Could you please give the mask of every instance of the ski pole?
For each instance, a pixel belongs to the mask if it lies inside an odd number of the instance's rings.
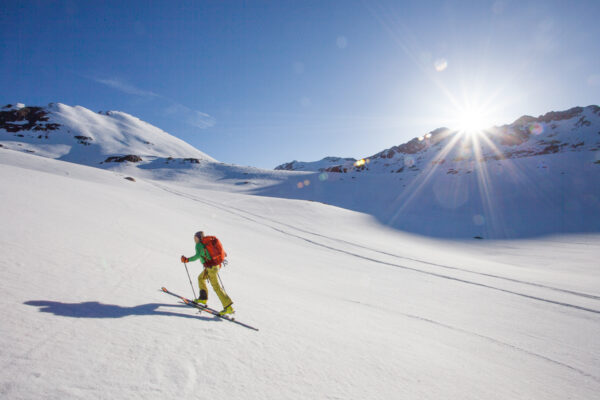
[[[220,277],[219,271],[217,269],[217,276],[221,285],[221,286],[224,292],[225,291],[226,293],[226,290],[224,286]]]
[[[196,297],[194,288],[192,283],[191,278],[189,274],[188,268],[187,267],[187,263],[184,263],[185,268],[187,273],[190,284],[191,285],[194,296],[194,299],[198,298]]]

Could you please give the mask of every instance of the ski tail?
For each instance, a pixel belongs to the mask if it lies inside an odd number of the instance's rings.
[[[259,329],[254,327],[238,321],[225,315],[221,315],[218,311],[204,305],[198,304],[182,296],[170,291],[164,287],[160,289],[165,293],[178,298],[182,301],[187,305],[209,313],[217,317],[231,322],[247,328],[252,330],[259,331]]]

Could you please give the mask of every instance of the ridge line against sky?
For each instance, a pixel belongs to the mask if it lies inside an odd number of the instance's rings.
[[[97,110],[119,110],[132,114],[184,140],[220,161],[269,168],[295,159],[308,161],[334,156],[358,158],[407,141],[442,126],[455,128],[462,114],[471,114],[490,126],[510,123],[525,113],[536,116],[549,111],[599,103],[600,83],[600,23],[600,2],[583,0],[566,3],[558,1],[404,1],[243,1],[214,2],[181,1],[177,3],[132,1],[125,4],[112,1],[78,3],[74,1],[39,2],[23,1],[6,3],[0,16],[3,102],[42,105],[55,101]]]

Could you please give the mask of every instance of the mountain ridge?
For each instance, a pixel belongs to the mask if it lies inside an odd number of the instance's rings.
[[[600,121],[600,111],[597,106],[577,108],[550,114],[534,121],[528,116],[520,117],[516,123],[495,128],[481,135],[458,134],[448,129],[439,129],[405,144],[387,149],[368,159],[326,158],[319,171],[303,171],[285,170],[266,170],[220,163],[176,138],[134,117],[119,112],[97,113],[81,108],[63,106],[63,119],[41,116],[38,122],[22,117],[8,121],[9,131],[0,129],[0,157],[8,157],[8,150],[78,163],[92,167],[111,170],[116,174],[155,184],[177,183],[189,188],[318,202],[370,215],[384,225],[403,231],[431,237],[505,239],[536,237],[553,234],[600,232]],[[78,130],[69,132],[63,125],[54,130],[52,124],[59,124],[64,120],[72,122]],[[35,114],[38,110],[26,110],[23,105],[3,111]],[[150,138],[146,130],[154,131],[154,138]],[[100,144],[105,134],[108,139]]]
[[[60,103],[50,103],[46,107],[32,106],[16,103],[15,105],[9,104],[0,109],[0,141],[5,148],[21,151],[61,160],[96,166],[106,163],[123,161],[138,162],[144,159],[153,160],[157,158],[190,159],[212,161],[216,160],[180,139],[136,117],[121,111],[100,111],[96,113],[82,106],[70,106]]]
[[[367,171],[403,173],[406,168],[424,168],[421,162],[424,158],[431,163],[443,164],[448,162],[447,153],[439,158],[438,153],[446,148],[434,148],[442,144],[460,146],[471,146],[475,151],[472,141],[480,141],[479,160],[474,157],[474,150],[469,154],[460,154],[452,148],[447,148],[448,152],[451,156],[450,161],[478,161],[482,158],[489,159],[517,158],[565,151],[582,150],[596,151],[600,149],[600,136],[595,135],[600,132],[600,107],[594,104],[586,107],[577,106],[563,111],[551,111],[537,117],[526,115],[521,116],[512,123],[483,130],[477,135],[468,135],[462,132],[444,127],[438,128],[422,136],[414,138],[402,144],[385,149],[373,155],[356,160],[352,158],[343,159],[344,163],[331,162],[339,157],[327,157],[320,161],[308,162],[295,161],[277,166],[275,170],[309,171],[342,173]],[[567,130],[571,131],[576,130],[582,131],[584,135],[564,134]],[[448,143],[454,140],[461,143]]]

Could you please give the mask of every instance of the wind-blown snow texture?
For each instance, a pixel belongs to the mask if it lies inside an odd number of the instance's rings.
[[[319,203],[254,196],[231,192],[231,182],[212,183],[209,189],[137,177],[136,182],[125,180],[122,172],[91,168],[0,148],[0,253],[0,311],[0,398],[107,398],[292,399],[320,398],[367,399],[395,398],[418,399],[593,399],[600,390],[600,272],[596,264],[600,250],[599,235],[553,237],[541,240],[452,242],[428,239],[385,228],[372,217]],[[193,233],[199,229],[218,235],[230,256],[230,265],[220,274],[237,308],[238,318],[261,328],[258,333],[196,312],[158,291],[162,285],[181,293],[191,292],[179,255],[193,253]],[[192,274],[200,273],[200,265],[189,264]],[[208,304],[219,306],[213,292]]]

